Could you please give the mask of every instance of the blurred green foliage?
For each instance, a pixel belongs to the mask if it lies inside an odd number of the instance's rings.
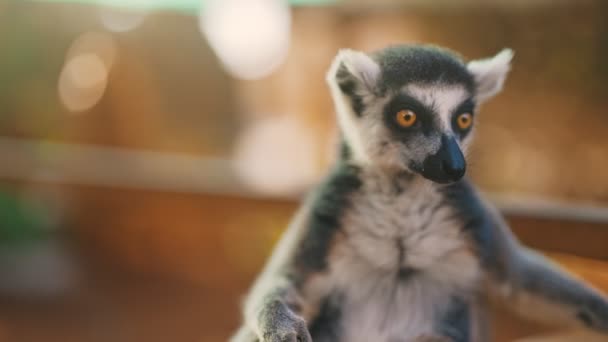
[[[29,241],[46,237],[48,232],[46,216],[44,212],[22,200],[11,191],[4,191],[0,188],[0,244],[11,244]]]

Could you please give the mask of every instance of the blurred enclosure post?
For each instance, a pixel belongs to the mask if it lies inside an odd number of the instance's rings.
[[[496,201],[523,242],[542,250],[604,291],[608,291],[608,74],[608,3],[601,0],[468,0],[464,1],[330,0],[162,0],[36,1],[0,0],[0,341],[224,341],[239,322],[239,302],[296,208],[298,200],[321,179],[335,156],[337,137],[333,110],[324,75],[337,50],[346,47],[369,51],[397,43],[425,42],[446,46],[462,53],[465,59],[488,57],[506,46],[515,50],[514,66],[503,93],[482,108],[471,166],[471,177]],[[515,319],[497,307],[496,341],[505,341],[537,335],[554,336],[557,330]]]

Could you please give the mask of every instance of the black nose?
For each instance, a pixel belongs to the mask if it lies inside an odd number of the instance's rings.
[[[466,162],[462,153],[455,139],[444,135],[441,139],[441,145],[437,153],[426,158],[423,163],[423,168],[422,175],[426,178],[439,183],[447,183],[457,181],[463,177],[466,171]]]
[[[464,176],[466,168],[464,164],[465,163],[455,163],[447,160],[443,160],[442,162],[442,166],[443,170],[447,175],[449,177],[454,180],[458,180]]]

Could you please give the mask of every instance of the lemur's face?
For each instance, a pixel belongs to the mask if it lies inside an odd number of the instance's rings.
[[[381,167],[417,173],[435,182],[446,183],[456,181],[464,176],[466,168],[466,155],[474,130],[476,105],[497,93],[501,87],[507,72],[512,54],[510,50],[505,50],[491,59],[470,62],[466,65],[446,50],[422,46],[399,46],[387,48],[371,55],[346,49],[339,53],[328,77],[336,105],[341,128],[353,159],[362,163],[371,163]]]
[[[376,137],[367,136],[367,150],[375,161],[389,167],[394,166],[416,172],[433,181],[443,183],[459,180],[465,174],[466,166],[465,154],[473,127],[475,103],[472,94],[463,85],[433,84],[423,84],[411,83],[384,99],[381,115],[383,123],[382,132],[375,132]],[[362,131],[370,132],[371,122],[362,119]],[[369,118],[374,114],[368,112]]]

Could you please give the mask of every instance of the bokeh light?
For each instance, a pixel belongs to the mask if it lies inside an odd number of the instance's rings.
[[[116,44],[110,35],[98,33],[91,32],[83,34],[76,39],[68,51],[65,64],[60,74],[59,78],[58,87],[59,97],[62,103],[70,112],[79,113],[86,111],[96,105],[102,98],[108,83],[109,71],[116,57]]]
[[[303,129],[301,122],[291,117],[281,117],[275,118],[271,117],[256,122],[246,129],[237,142],[234,165],[238,174],[246,184],[255,190],[265,194],[280,195],[290,195],[305,189],[317,179],[316,161],[317,157],[313,135]]]
[[[101,99],[107,85],[108,71],[105,65],[99,56],[95,54],[87,53],[75,57],[69,60],[66,64],[59,78],[59,91],[60,99],[67,109],[73,112],[81,112],[91,108]]]
[[[125,32],[133,30],[142,24],[146,16],[146,12],[144,11],[128,10],[117,8],[104,7],[99,10],[99,18],[104,27],[110,31],[115,32]]]
[[[244,79],[258,79],[268,75],[278,67],[285,59],[289,46],[291,30],[291,14],[286,1],[276,0],[215,0],[209,2],[200,13],[199,20],[200,28],[207,38],[211,46],[226,68],[233,76]]]

